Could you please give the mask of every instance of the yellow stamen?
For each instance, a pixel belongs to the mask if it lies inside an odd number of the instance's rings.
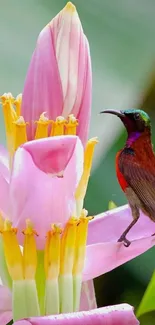
[[[17,239],[17,230],[16,228],[12,228],[12,223],[8,220],[6,219],[4,223],[4,229],[2,233],[3,240],[4,246],[4,252],[8,269],[10,275],[13,281],[14,280],[22,280],[23,278],[23,261],[21,252]]]
[[[93,157],[94,153],[95,146],[98,142],[97,137],[90,139],[87,143],[84,156],[84,164],[83,173],[80,181],[76,190],[75,196],[76,200],[83,199],[84,199],[86,192],[89,179],[91,170]]]
[[[17,120],[17,115],[13,107],[14,98],[13,97],[11,93],[5,93],[0,97],[2,101],[2,105],[4,118],[6,134],[7,146],[11,157],[10,161],[11,160],[13,155],[14,149],[13,143],[14,137],[14,127],[13,122]],[[11,164],[11,161],[10,162]]]
[[[37,257],[36,242],[35,237],[37,234],[35,230],[34,231],[33,226],[30,220],[28,218],[26,221],[26,228],[23,232],[24,236],[25,234],[24,244],[23,255],[24,273],[24,278],[30,280],[36,279],[35,278],[36,271],[37,265]]]
[[[76,7],[71,3],[73,2],[68,2],[64,8],[63,10],[66,11],[71,12],[69,13],[74,13],[76,11]]]
[[[43,112],[40,116],[39,121],[34,122],[38,125],[37,126],[35,135],[35,139],[39,139],[48,137],[48,127],[50,123],[51,125],[51,121],[45,116],[45,112]]]
[[[17,95],[16,99],[14,100],[14,104],[16,109],[16,113],[18,117],[21,115],[21,108],[22,98],[22,94],[18,94],[20,95]]]
[[[47,236],[45,248],[45,254],[44,263],[45,269],[46,279],[50,280],[58,278],[60,267],[60,248],[61,238],[60,236],[62,232],[62,230],[59,225],[54,224],[52,227],[52,230],[47,233]]]
[[[4,229],[4,217],[3,219],[1,212],[0,214],[0,234]]]
[[[88,222],[94,218],[92,217],[87,217],[88,212],[86,211],[88,210],[83,209],[79,221],[77,228],[76,237],[75,248],[75,252],[73,270],[73,275],[77,274],[81,274],[83,270],[85,257],[86,246],[88,227]]]
[[[26,125],[29,123],[27,122],[25,123],[24,119],[21,115],[14,123],[14,149],[15,151],[18,147],[26,142],[27,142],[27,138]]]
[[[53,120],[52,123],[52,127],[51,131],[50,136],[53,136],[64,135],[64,128],[66,121],[64,117],[60,116],[57,117],[55,123]]]
[[[68,121],[65,125],[65,135],[76,135],[76,130],[78,125],[78,121],[74,116],[73,114],[72,114],[68,116]]]
[[[62,235],[61,242],[61,253],[60,270],[60,274],[62,275],[72,273],[72,271],[74,259],[75,248],[76,232],[77,227],[78,219],[74,217],[71,217],[69,221],[67,223],[65,227],[64,231]]]

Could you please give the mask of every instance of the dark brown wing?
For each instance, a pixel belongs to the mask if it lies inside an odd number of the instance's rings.
[[[123,151],[120,155],[119,160],[118,162],[120,171],[129,185],[134,191],[142,203],[143,206],[148,213],[152,218],[155,222],[155,172],[153,168],[151,170],[146,168],[142,167],[140,162],[137,161],[134,152],[130,153]]]

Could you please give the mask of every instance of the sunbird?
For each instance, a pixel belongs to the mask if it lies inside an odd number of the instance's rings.
[[[131,243],[126,237],[130,229],[135,225],[138,220],[140,216],[140,210],[144,212],[151,220],[155,222],[155,156],[153,150],[153,146],[151,140],[151,123],[150,118],[148,114],[142,110],[138,109],[128,109],[119,111],[115,110],[106,110],[100,113],[106,113],[113,114],[119,117],[123,123],[126,129],[127,133],[127,139],[124,148],[116,154],[116,174],[120,185],[127,198],[129,205],[131,209],[133,219],[132,221],[122,234],[118,240],[118,242],[123,242],[127,248]]]

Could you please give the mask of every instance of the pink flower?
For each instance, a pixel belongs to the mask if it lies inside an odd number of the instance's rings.
[[[18,321],[13,324],[17,325],[84,325],[82,324],[89,325],[108,325],[106,324],[113,325],[138,325],[139,323],[135,316],[133,312],[133,308],[129,305],[127,304],[123,304],[121,305],[120,305],[105,307],[85,312],[77,312],[79,313],[61,315],[53,316],[38,318],[34,318],[27,320]]]
[[[155,239],[151,236],[155,229],[155,224],[143,215],[129,234],[131,245],[127,248],[117,241],[121,234],[132,219],[131,212],[128,206],[106,212],[88,223],[91,218],[87,217],[87,212],[83,208],[83,204],[91,169],[94,147],[97,142],[96,137],[86,143],[90,116],[91,92],[91,69],[88,42],[83,32],[81,24],[74,6],[70,3],[44,28],[39,37],[30,65],[23,93],[23,99],[18,95],[15,101],[10,93],[1,96],[6,128],[8,150],[10,155],[2,148],[0,152],[0,208],[2,215],[0,219],[0,230],[2,234],[0,238],[0,262],[6,277],[10,274],[13,282],[12,300],[13,304],[13,320],[35,316],[72,312],[79,310],[81,283],[94,278],[120,265],[142,253],[154,245]],[[100,321],[102,317],[109,320],[112,324],[119,323],[120,316],[131,317],[136,325],[131,307],[126,306],[124,311],[119,306],[117,311],[108,313],[103,309],[85,314],[70,314],[69,323],[81,316],[81,321],[86,320]],[[81,310],[95,308],[95,300],[92,282],[83,285],[81,304]],[[2,311],[11,313],[7,303],[1,309],[1,317],[3,317]],[[58,323],[61,317],[65,323],[67,316],[56,317]],[[23,245],[23,252],[21,252],[19,245]],[[26,122],[31,123],[28,127]],[[18,239],[16,234],[18,229]]]
[[[56,119],[56,117],[60,115],[66,118],[69,114],[73,114],[79,120],[78,134],[83,143],[85,144],[87,139],[90,116],[91,100],[91,89],[92,85],[91,66],[89,49],[89,45],[86,37],[83,31],[80,20],[74,5],[69,2],[66,6],[42,31],[39,36],[36,47],[31,60],[24,87],[22,105],[22,114],[26,121],[34,121],[38,120],[41,114],[45,111],[49,119]],[[32,123],[28,129],[29,133],[29,139],[33,139],[34,135],[34,124]]]

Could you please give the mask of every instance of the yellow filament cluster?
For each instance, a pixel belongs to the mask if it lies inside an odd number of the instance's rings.
[[[28,279],[30,280],[35,278],[36,269],[37,265],[37,257],[36,244],[35,237],[36,233],[29,219],[26,222],[26,229],[22,232],[25,236],[24,240],[23,255],[22,253],[18,242],[17,235],[17,229],[12,227],[12,223],[8,220],[6,219],[4,222],[3,230],[1,230],[4,246],[4,252],[9,273],[13,281],[14,280],[19,280]]]
[[[58,278],[59,275],[76,274],[82,273],[83,268],[84,264],[86,244],[88,227],[88,223],[93,217],[87,217],[87,211],[83,209],[80,218],[71,217],[67,223],[63,231],[59,226],[55,225],[52,226],[52,230],[47,234],[45,250],[45,260],[44,258],[45,265],[45,269],[46,279],[53,279]]]
[[[45,251],[44,262],[46,278],[49,279],[54,279],[58,277],[60,268],[60,250],[61,238],[60,236],[62,232],[62,228],[57,225],[53,225],[51,231],[48,232],[47,235],[45,247]]]
[[[76,130],[78,125],[78,121],[77,120],[74,116],[73,114],[69,115],[68,120],[68,121],[65,126],[65,134],[68,135],[76,135]]]
[[[81,213],[81,218],[80,216],[79,222],[77,228],[76,238],[75,247],[74,261],[73,270],[73,275],[80,274],[82,273],[84,265],[85,255],[86,249],[86,245],[88,229],[88,222],[94,218],[91,216],[88,217],[87,214],[88,214],[87,210],[83,209]]]
[[[10,275],[13,280],[21,280],[24,278],[23,267],[23,260],[21,251],[18,243],[17,236],[17,230],[16,228],[12,228],[12,224],[9,220],[5,220],[4,224],[4,228],[2,232],[3,241],[4,247],[4,251],[7,265],[8,269]]]
[[[75,196],[76,200],[83,199],[84,199],[86,192],[89,179],[91,170],[93,157],[94,153],[95,146],[98,142],[97,138],[95,137],[96,138],[92,138],[87,142],[84,155],[84,162],[83,173],[80,181],[76,190]]]
[[[72,135],[76,135],[76,131],[78,123],[76,119],[73,114],[69,115],[67,121],[63,116],[58,116],[55,121],[49,119],[45,116],[45,112],[41,113],[39,120],[34,122],[32,121],[25,122],[23,117],[21,116],[21,112],[22,94],[19,94],[15,99],[11,93],[5,93],[0,97],[3,110],[4,119],[6,132],[7,145],[10,156],[10,167],[11,165],[13,156],[18,147],[28,141],[27,136],[27,126],[30,123],[36,123],[36,129],[34,137],[35,139],[39,139],[51,136]]]
[[[48,137],[48,128],[51,123],[51,121],[45,116],[45,112],[43,112],[40,116],[39,120],[34,123],[37,124],[35,136],[35,139],[45,138]]]

